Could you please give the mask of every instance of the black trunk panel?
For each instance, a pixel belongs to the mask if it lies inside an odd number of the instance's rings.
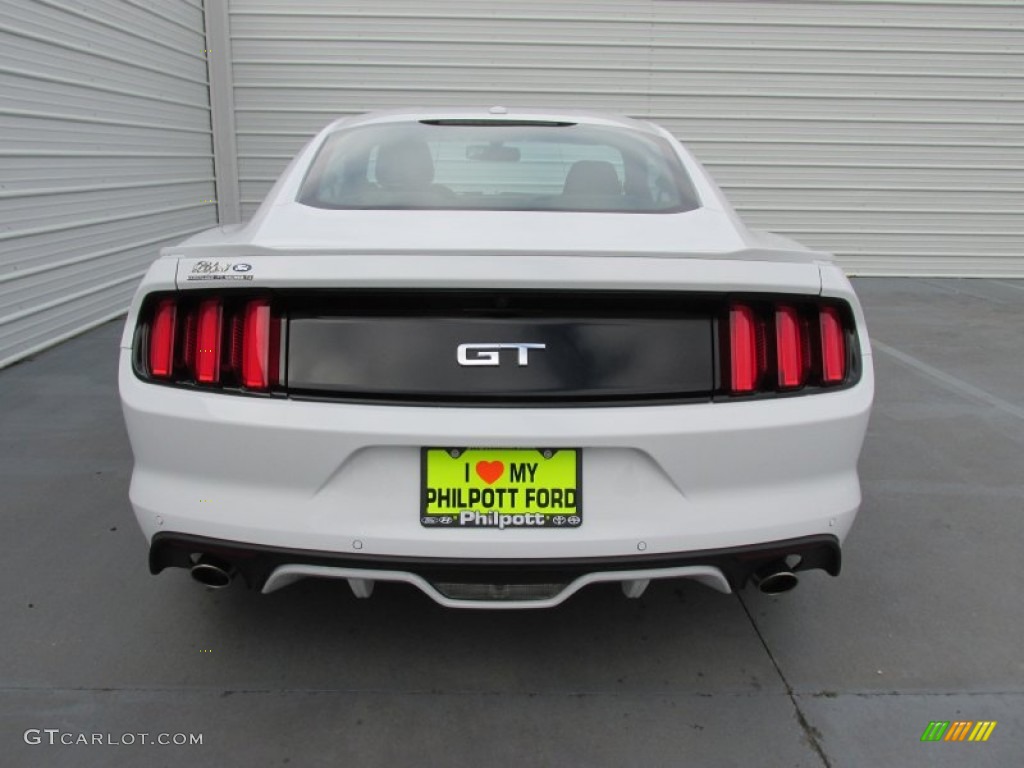
[[[443,291],[333,294],[290,304],[286,383],[290,393],[348,399],[522,403],[569,400],[586,402],[710,397],[715,387],[714,315],[717,303],[700,297],[653,293]],[[478,344],[463,351],[460,365],[459,347]]]

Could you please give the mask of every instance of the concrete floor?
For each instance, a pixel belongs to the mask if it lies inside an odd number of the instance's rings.
[[[808,574],[797,591],[780,598],[720,595],[694,584],[654,585],[640,601],[626,601],[615,587],[592,588],[555,611],[506,614],[444,611],[410,588],[380,586],[372,601],[355,601],[345,584],[306,582],[271,595],[200,589],[180,570],[149,577],[144,544],[126,500],[131,461],[116,394],[116,346],[121,323],[110,324],[0,373],[0,584],[0,763],[6,766],[504,766],[1009,766],[1024,763],[1024,554],[1024,281],[857,280],[876,347],[877,401],[861,464],[865,503],[846,547],[842,577]],[[202,733],[202,746],[87,745],[26,745],[25,729],[59,729],[63,735]],[[920,743],[921,734],[931,720],[996,720],[998,725],[987,743]]]

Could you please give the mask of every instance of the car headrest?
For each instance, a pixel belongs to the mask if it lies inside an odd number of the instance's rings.
[[[609,161],[582,160],[574,163],[571,167],[565,181],[563,193],[568,194],[591,195],[622,195],[622,186],[614,167]]]
[[[375,168],[376,181],[383,187],[417,187],[431,185],[434,177],[434,165],[430,149],[425,141],[403,141],[380,146],[377,153]]]

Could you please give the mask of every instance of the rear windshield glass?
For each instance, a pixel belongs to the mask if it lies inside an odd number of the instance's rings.
[[[366,126],[340,131],[326,139],[303,183],[297,200],[309,206],[332,209],[435,209],[585,211],[661,213],[688,211],[700,206],[691,182],[668,141],[636,132],[596,126],[572,124],[433,123],[405,122]]]

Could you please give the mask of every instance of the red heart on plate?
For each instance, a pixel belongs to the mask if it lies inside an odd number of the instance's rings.
[[[479,461],[476,465],[475,470],[480,478],[490,485],[497,481],[504,474],[504,464],[500,461]]]

